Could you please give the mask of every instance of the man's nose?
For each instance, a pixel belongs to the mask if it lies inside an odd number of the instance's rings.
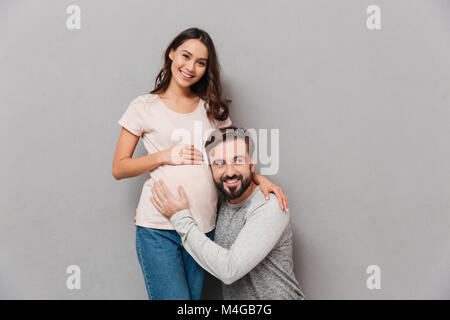
[[[234,175],[235,173],[234,166],[231,164],[227,164],[226,167],[226,174],[230,177]]]

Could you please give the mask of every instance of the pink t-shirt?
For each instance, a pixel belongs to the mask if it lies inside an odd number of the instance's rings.
[[[157,94],[145,94],[138,97],[132,101],[118,123],[123,127],[135,135],[142,137],[144,145],[149,154],[159,151],[165,150],[178,143],[192,144],[204,153],[204,142],[213,129],[231,125],[230,117],[223,121],[217,121],[213,124],[208,120],[205,107],[205,101],[201,99],[195,110],[187,114],[178,113],[168,108]],[[150,201],[152,184],[157,180],[163,179],[172,193],[178,197],[178,185],[182,185],[188,196],[192,215],[201,231],[206,233],[214,229],[215,225],[218,194],[207,161],[200,165],[163,165],[149,172],[149,177],[144,184],[142,190],[137,212],[136,225],[151,228],[175,230],[169,220],[159,213]]]

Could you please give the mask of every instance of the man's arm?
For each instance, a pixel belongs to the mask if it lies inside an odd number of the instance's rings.
[[[240,231],[235,241],[229,250],[222,247],[212,241],[201,232],[190,214],[188,198],[182,186],[178,186],[178,198],[172,195],[163,180],[153,184],[151,201],[157,210],[170,220],[181,237],[185,248],[198,263],[206,270],[227,284],[231,284],[249,272],[266,257],[276,244],[287,225],[289,221],[289,215],[282,212],[275,199],[271,199],[248,214],[245,225]]]
[[[281,210],[276,202],[270,202],[254,211],[247,220],[230,249],[224,248],[212,241],[199,230],[188,209],[183,210],[178,212],[169,219],[181,237],[185,248],[189,253],[203,268],[226,284],[231,284],[242,277],[249,272],[267,256],[276,244],[287,225],[289,220],[289,216]]]

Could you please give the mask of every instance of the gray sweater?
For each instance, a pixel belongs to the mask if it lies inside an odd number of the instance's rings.
[[[223,201],[219,210],[215,234],[215,242],[212,241],[199,230],[188,210],[183,210],[172,216],[170,220],[182,239],[184,247],[195,260],[207,271],[222,281],[222,295],[225,300],[240,299],[304,299],[303,294],[293,272],[292,245],[292,233],[288,214],[281,210],[276,197],[272,193],[269,200],[265,200],[264,195],[257,187],[252,194],[240,204],[233,204]]]

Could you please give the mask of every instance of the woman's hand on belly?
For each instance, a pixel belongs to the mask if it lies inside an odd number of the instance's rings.
[[[170,148],[164,151],[163,160],[164,164],[171,165],[199,165],[204,161],[203,157],[203,153],[192,145],[178,143]]]

